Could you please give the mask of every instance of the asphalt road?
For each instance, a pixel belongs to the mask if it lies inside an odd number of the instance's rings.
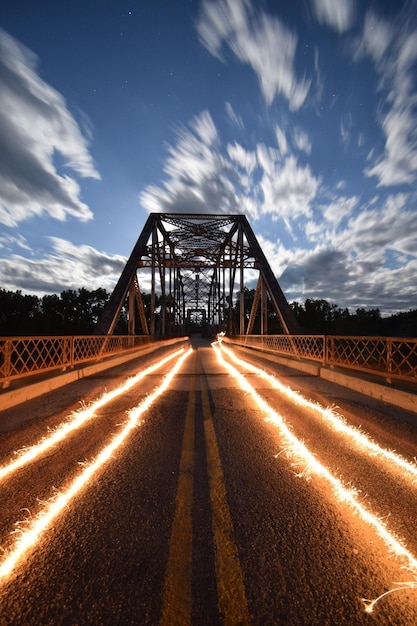
[[[364,398],[334,385],[258,359],[258,364],[309,401],[305,406],[261,377],[246,364],[231,362],[243,376],[242,381],[222,362],[208,342],[194,340],[193,349],[175,371],[178,356],[123,388],[113,399],[107,395],[167,354],[153,355],[81,381],[12,410],[0,412],[0,616],[0,625],[61,624],[82,625],[173,624],[338,625],[416,625],[417,619],[416,465],[417,417]],[[319,408],[331,407],[380,447],[357,443],[351,431],[338,433]],[[373,600],[397,586],[401,589],[382,597],[368,614],[363,599]],[[383,450],[395,450],[407,464],[401,469],[395,459],[386,459]],[[59,425],[71,418],[78,427],[65,435]],[[34,459],[27,458],[41,440],[44,448]],[[380,521],[389,533],[384,540],[377,531]],[[104,397],[107,401],[87,415],[96,400]],[[337,496],[334,491],[341,485],[349,491]],[[390,541],[399,540],[395,555]],[[167,389],[155,394],[164,380]],[[11,473],[2,476],[1,472],[8,465]]]

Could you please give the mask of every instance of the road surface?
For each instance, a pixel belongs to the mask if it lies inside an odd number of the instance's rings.
[[[159,368],[155,364],[169,353],[154,355],[87,379],[0,414],[0,548],[0,624],[185,625],[247,624],[264,625],[417,625],[417,535],[416,416],[371,401],[338,387],[252,356],[250,360],[279,379],[285,388],[277,388],[249,365],[249,355],[235,352],[245,362],[236,363],[224,349],[219,354],[207,341],[195,339],[192,351],[175,354]],[[371,613],[366,612],[368,602],[397,587],[401,589],[378,599]],[[357,433],[367,435],[366,442],[357,442]],[[338,406],[329,416],[322,409]],[[397,456],[392,459],[384,452],[394,450]],[[289,396],[285,389],[291,389],[299,395]],[[74,427],[63,431],[65,421]]]

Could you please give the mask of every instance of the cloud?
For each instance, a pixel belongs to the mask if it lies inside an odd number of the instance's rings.
[[[332,303],[347,302],[343,306],[352,305],[355,301],[351,291],[352,287],[351,282],[349,255],[344,251],[339,251],[328,246],[327,242],[317,245],[314,249],[298,248],[288,249],[279,241],[273,242],[264,237],[258,237],[274,273],[278,278],[280,285],[289,301],[296,299],[303,302],[306,298],[325,299]]]
[[[168,155],[164,168],[167,179],[161,186],[149,185],[140,195],[140,200],[143,207],[150,212],[236,213],[247,212],[251,215],[256,210],[251,200],[240,186],[239,175],[234,162],[238,159],[247,158],[249,167],[249,152],[246,158],[238,148],[229,147],[231,158],[223,153],[219,136],[211,116],[206,110],[192,119],[188,128],[181,128],[177,133],[176,144],[167,146]]]
[[[350,246],[358,255],[381,259],[386,257],[388,250],[393,249],[406,255],[416,255],[417,245],[417,199],[409,194],[399,193],[388,196],[381,206],[376,206],[361,212],[349,220],[347,232],[343,235],[344,244],[340,235],[340,245],[346,245],[347,240]]]
[[[230,102],[226,102],[225,107],[226,107],[226,111],[229,118],[233,123],[234,124],[241,129],[244,129],[244,123],[242,117],[236,114]]]
[[[43,255],[37,255],[36,259],[31,256],[23,256],[19,254],[11,254],[4,258],[0,258],[0,273],[2,289],[13,290],[19,289],[28,293],[59,293],[64,290],[84,287],[91,290],[101,287],[111,291],[123,269],[127,259],[118,255],[109,255],[87,245],[76,245],[62,238],[48,237],[53,249]]]
[[[321,179],[315,177],[308,165],[300,165],[291,150],[292,146],[283,129],[277,126],[275,130],[276,147],[259,143],[254,150],[247,150],[237,142],[224,147],[210,114],[206,111],[192,119],[188,129],[183,127],[178,131],[176,144],[167,146],[168,155],[164,168],[167,178],[160,186],[150,185],[139,195],[142,207],[151,212],[247,213],[254,220],[267,213],[275,219],[282,218],[291,232],[291,222],[302,216],[308,216],[321,184]],[[311,149],[307,135],[298,129],[295,143],[307,150]]]
[[[296,127],[294,130],[294,143],[296,147],[300,151],[305,152],[305,154],[310,155],[312,149],[312,145],[308,134],[301,129]]]
[[[285,156],[288,153],[289,149],[287,140],[284,129],[283,130],[280,126],[276,125],[275,130],[278,148],[281,155],[281,156]]]
[[[322,247],[307,255],[308,262],[304,262],[304,277],[305,287],[311,294],[313,285],[314,287],[315,298],[321,299],[322,295],[329,292],[329,288],[334,294],[336,284],[338,287],[338,293],[344,297],[351,292],[352,287],[349,275],[349,260],[346,252]]]
[[[353,127],[353,117],[351,113],[347,112],[341,117],[340,126],[340,134],[342,143],[346,148],[350,144]]]
[[[317,18],[320,23],[325,24],[340,33],[347,31],[353,24],[355,16],[355,4],[353,0],[313,0],[313,9]]]
[[[240,168],[249,175],[253,172],[257,165],[257,161],[256,154],[252,151],[248,151],[244,149],[241,145],[236,142],[234,144],[230,144],[226,146],[227,153],[232,162],[233,162]]]
[[[269,169],[265,167],[261,183],[264,200],[262,208],[262,213],[281,217],[289,225],[290,221],[302,216],[308,217],[311,212],[311,205],[316,196],[321,183],[320,179],[314,176],[309,166],[300,166],[295,156],[291,155],[285,159],[283,164],[271,162]]]
[[[31,250],[31,249],[27,242],[25,237],[19,234],[15,235],[10,235],[0,234],[0,249],[8,251],[14,246],[25,250]]]
[[[415,309],[415,292],[413,288],[413,280],[417,267],[417,260],[413,257],[401,263],[401,268],[392,268],[384,265],[379,258],[358,257],[348,249],[339,249],[332,247],[326,242],[311,250],[304,248],[287,250],[280,244],[275,246],[273,251],[268,247],[268,259],[276,274],[283,290],[289,300],[297,300],[303,302],[308,298],[325,300],[342,308],[347,307],[352,314],[359,308],[371,309],[379,308],[384,315],[394,314],[402,310]]]
[[[276,126],[272,146],[260,141],[252,150],[237,141],[225,144],[209,113],[205,111],[191,120],[187,128],[179,129],[175,143],[167,147],[165,168],[166,180],[159,186],[147,186],[141,197],[143,205],[150,211],[218,213],[245,213],[256,223],[255,231],[260,244],[277,277],[282,276],[284,291],[289,299],[322,298],[354,312],[358,307],[379,308],[386,314],[415,307],[415,295],[406,283],[415,284],[417,237],[417,195],[407,193],[373,196],[364,200],[358,195],[347,193],[348,186],[343,180],[329,188],[310,166],[300,160],[311,148],[309,137],[300,127]],[[271,241],[272,232],[276,233],[277,241]],[[271,218],[278,224],[271,228]],[[404,267],[405,275],[401,275],[400,267]],[[279,228],[281,219],[286,228]]]
[[[382,128],[386,138],[384,153],[373,166],[365,169],[365,174],[370,177],[378,177],[378,186],[389,186],[412,183],[416,180],[417,170],[417,139],[415,131],[415,115],[410,106],[402,104],[398,101],[382,120]]]
[[[381,62],[391,43],[394,33],[392,25],[382,18],[378,16],[372,11],[368,11],[365,17],[362,38],[356,41],[353,50],[354,55],[357,59],[363,56],[370,56],[376,64]]]
[[[271,228],[260,222],[257,230],[263,228],[263,236],[257,233],[257,237],[284,292],[289,300],[324,299],[343,308],[348,307],[352,314],[359,308],[379,308],[384,316],[416,308],[415,293],[415,272],[417,268],[417,193],[398,193],[380,197],[376,196],[361,205],[359,196],[338,196],[336,192],[320,189],[320,203],[314,200],[310,214],[303,219],[305,240],[286,238],[275,228],[276,239],[272,241]],[[329,203],[323,204],[323,198],[327,196]]]
[[[417,133],[415,128],[416,100],[417,30],[412,30],[412,23],[405,20],[389,24],[373,12],[368,12],[365,19],[363,32],[360,40],[356,43],[353,57],[357,60],[369,55],[374,63],[379,79],[379,91],[381,95],[381,104],[378,115],[378,119],[385,137],[385,151],[375,157],[373,151],[370,156],[371,164],[364,170],[367,177],[377,177],[378,186],[390,186],[414,183],[417,177]]]
[[[331,225],[333,228],[337,228],[341,224],[343,220],[347,220],[352,214],[358,203],[359,199],[357,196],[347,197],[334,195],[331,202],[326,206],[322,207],[323,212],[322,214],[326,223]]]
[[[297,36],[282,24],[280,20],[254,8],[248,0],[218,0],[214,1],[204,0],[197,26],[198,35],[202,43],[213,56],[223,60],[222,49],[225,43],[237,60],[250,66],[256,74],[266,103],[270,105],[278,94],[288,99],[290,111],[298,110],[303,104],[310,88],[310,81],[303,79],[297,80],[295,69],[295,56],[297,44]]]
[[[417,197],[410,194],[399,193],[390,195],[384,200],[375,199],[367,206],[358,208],[358,197],[334,198],[323,214],[324,220],[309,221],[305,231],[312,247],[286,249],[282,244],[269,248],[271,263],[275,263],[278,275],[283,272],[283,288],[287,294],[300,300],[308,298],[322,298],[343,307],[348,307],[353,313],[358,307],[378,308],[386,315],[415,308],[415,274],[417,263]]]
[[[80,200],[80,188],[75,178],[67,172],[74,172],[81,177],[100,178],[88,150],[89,140],[82,133],[76,121],[69,111],[63,96],[42,80],[37,73],[37,60],[35,54],[0,29],[0,89],[3,97],[0,112],[0,222],[11,227],[32,216],[45,214],[62,221],[71,216],[82,221],[92,219],[92,213],[88,206]],[[63,174],[59,173],[56,166],[57,156],[64,161],[63,169],[69,170]]]

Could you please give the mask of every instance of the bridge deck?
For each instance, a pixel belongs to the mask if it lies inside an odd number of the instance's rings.
[[[179,624],[313,624],[369,624],[416,623],[417,613],[412,588],[383,598],[367,616],[362,597],[375,599],[396,582],[414,582],[417,553],[415,483],[416,415],[302,371],[266,360],[252,351],[236,362],[224,348],[219,355],[207,341],[194,338],[192,352],[168,350],[148,354],[86,378],[1,413],[0,454],[3,460],[0,475],[4,497],[0,517],[0,541],[5,551],[0,558],[0,613],[4,624],[26,623]],[[393,559],[392,548],[377,532],[379,520],[387,520],[386,531],[401,540],[404,551]],[[335,488],[337,481],[348,488],[349,499],[342,498]],[[371,519],[361,516],[364,506],[371,512]],[[370,435],[366,442],[357,440],[358,433]],[[276,378],[269,379],[260,374],[266,369]],[[21,519],[19,535],[10,533]],[[401,457],[384,455],[394,448]],[[327,406],[337,406],[337,412],[327,412]]]

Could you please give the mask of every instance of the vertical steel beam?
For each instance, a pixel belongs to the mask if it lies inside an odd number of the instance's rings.
[[[142,331],[144,335],[149,335],[149,331],[143,303],[142,295],[140,290],[139,282],[136,273],[134,279],[134,283],[136,298],[136,302],[138,310],[141,323]]]
[[[155,291],[156,283],[155,275],[156,271],[156,250],[158,238],[156,225],[155,223],[152,233],[151,260],[151,309],[150,313],[151,319],[151,329],[150,327],[151,336],[154,337],[156,332],[155,323],[155,313],[156,295]]]
[[[240,225],[238,232],[238,240],[237,245],[238,253],[238,257],[240,260],[240,295],[239,299],[240,305],[240,312],[239,331],[240,335],[245,335],[245,317],[244,294],[244,259],[243,236],[243,231]]]
[[[268,315],[267,306],[268,302],[266,285],[264,280],[262,276],[260,276],[261,284],[261,334],[265,336],[268,332]]]
[[[254,297],[251,310],[248,324],[246,334],[251,334],[253,329],[257,311],[258,311],[261,294],[262,279],[261,275],[259,275]]]
[[[135,335],[135,292],[134,281],[132,280],[129,287],[128,298],[128,335]]]
[[[228,305],[229,303],[228,310],[228,334],[234,334],[233,313],[233,301],[234,279],[234,268],[232,268],[232,241],[229,241],[229,257],[228,261],[229,269],[229,286]]]
[[[163,233],[162,248],[162,256],[158,245],[158,252],[159,272],[160,276],[161,296],[161,335],[165,337],[167,330],[167,309],[166,286],[166,268],[165,261],[166,257],[165,252],[165,238]]]

